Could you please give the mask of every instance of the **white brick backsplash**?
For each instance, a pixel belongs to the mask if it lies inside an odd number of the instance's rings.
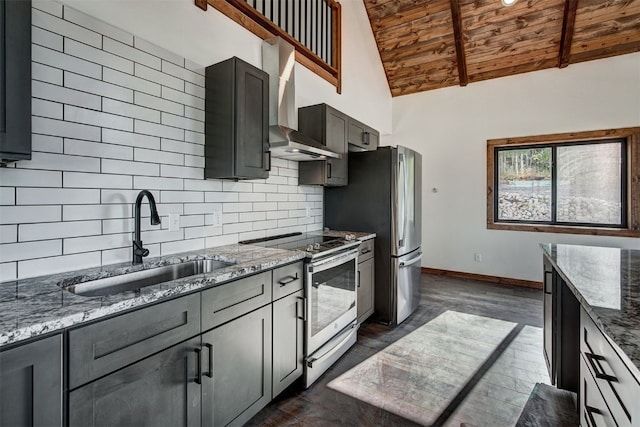
[[[205,83],[205,77],[192,71],[167,61],[162,61],[162,71],[167,74],[171,75],[178,78],[186,83],[190,83],[192,85],[196,85],[204,89]]]
[[[63,37],[59,35],[43,29],[38,27],[32,27],[32,43],[33,43],[52,49],[59,51],[63,51]]]
[[[0,228],[0,244],[9,243],[13,243],[17,242],[17,235],[18,225],[2,225]]]
[[[111,144],[69,139],[64,139],[64,153],[82,156],[86,156],[125,160],[133,160],[133,148],[125,146]]]
[[[1,211],[0,220],[0,224],[19,224],[61,221],[61,210],[60,206],[3,206]]]
[[[205,137],[204,133],[200,133],[187,130],[185,130],[185,134],[184,137],[185,141],[193,143],[200,144],[204,145],[205,141]]]
[[[162,124],[196,132],[204,132],[204,122],[200,121],[193,120],[188,118],[162,112],[161,120]]]
[[[161,69],[161,60],[158,58],[143,51],[114,40],[106,38],[103,41],[103,49],[106,51],[133,61],[137,64],[142,64],[155,69]]]
[[[42,28],[70,39],[80,40],[85,44],[100,48],[102,44],[102,37],[100,34],[54,16],[36,9],[37,10],[32,10],[32,24],[33,26]]]
[[[136,92],[134,96],[134,102],[135,104],[179,115],[181,115],[184,113],[184,106],[181,104],[144,93]]]
[[[102,159],[102,164],[101,173],[108,173],[130,175],[135,172],[136,175],[158,176],[160,170],[158,164],[118,160],[108,159]]]
[[[79,90],[85,92],[129,102],[133,102],[133,90],[120,86],[105,82],[92,78],[90,78],[66,71],[64,73],[64,86],[70,88]]]
[[[0,205],[15,205],[15,187],[0,187]],[[0,181],[0,184],[2,184],[2,181]]]
[[[44,100],[35,98],[32,98],[32,114],[36,116],[40,116],[45,117],[62,120],[63,118],[63,104]]]
[[[134,119],[127,117],[120,116],[71,106],[65,106],[64,112],[66,121],[76,122],[86,124],[97,126],[125,131],[133,131],[133,123]]]
[[[54,239],[82,236],[100,235],[102,230],[101,221],[95,221],[82,221],[64,222],[37,224],[24,224],[19,226],[19,242]]]
[[[77,10],[71,7],[64,7],[64,19],[71,22],[94,31],[118,41],[129,45],[133,45],[133,36],[130,34],[101,20],[96,19]]]
[[[20,186],[41,187],[62,187],[62,173],[57,171],[41,171],[11,168],[0,168],[0,185],[14,187]]]
[[[314,186],[297,187],[298,163],[274,158],[270,178],[241,181],[205,180],[204,87],[204,67],[67,6],[50,0],[35,0],[32,57],[32,160],[18,162],[0,171],[0,254],[10,254],[0,260],[0,281],[130,261],[133,226],[133,206],[140,189],[149,189],[155,197],[162,224],[152,227],[147,201],[142,208],[142,240],[153,256],[228,244],[247,239],[296,231],[316,231],[322,229],[323,188]],[[169,213],[182,214],[180,231],[169,232]],[[222,226],[212,226],[215,211],[222,212]],[[307,207],[311,208],[312,217],[306,218]]]
[[[53,205],[76,204],[93,204],[100,203],[100,190],[96,189],[38,188],[21,187],[17,189],[17,205]]]
[[[103,71],[103,80],[111,83],[159,97],[161,93],[161,86],[156,83],[115,70],[106,67]]]
[[[167,87],[163,86],[161,92],[163,98],[188,106],[204,110],[205,106],[204,99]]]
[[[249,212],[247,213],[240,213],[239,216],[239,222],[245,222],[262,221],[266,219],[266,213],[264,212]]]
[[[246,222],[248,223],[243,223],[227,224],[223,225],[223,234],[237,233],[242,232],[251,231],[253,230],[253,226],[251,222]]]
[[[61,256],[31,260],[21,261],[18,262],[18,273],[20,278],[25,278],[38,276],[48,274],[54,274],[67,271],[100,266],[101,252],[89,252],[80,254],[67,256]]]
[[[2,251],[0,251],[0,262],[7,262],[46,257],[60,255],[62,254],[62,240],[41,240],[43,241],[20,243],[2,244]]]
[[[152,177],[134,176],[134,188],[140,189],[161,190],[183,190],[183,180],[175,178],[168,178]]]
[[[123,145],[133,147],[138,147],[146,149],[160,149],[160,138],[152,136],[136,134],[130,132],[126,132],[110,129],[102,129],[102,141],[104,142]]]
[[[129,60],[94,47],[65,38],[64,48],[64,52],[70,55],[85,59],[86,60],[92,62],[130,74],[133,74],[134,63]]]
[[[135,64],[135,76],[144,79],[158,83],[163,86],[172,88],[180,91],[184,90],[184,81],[175,77],[149,67],[139,64]]]
[[[32,61],[32,79],[41,81],[57,85],[63,85],[63,71],[59,69],[38,63]]]
[[[136,119],[134,124],[135,132],[138,133],[161,137],[164,138],[177,139],[179,140],[184,139],[184,131],[185,130],[173,127],[149,122],[143,121]]]
[[[66,104],[89,108],[96,109],[101,109],[101,101],[99,96],[59,86],[32,80],[32,96],[35,98],[39,98]]]
[[[98,236],[80,237],[64,239],[64,255],[69,254],[86,252],[98,250],[130,246],[132,241],[130,233],[124,233],[120,234],[109,234]]]
[[[164,255],[182,252],[189,251],[201,250],[205,248],[205,239],[201,238],[189,239],[185,238],[185,240],[181,240],[172,242],[161,243],[161,255]]]
[[[32,119],[32,132],[48,135],[77,139],[83,139],[95,141],[100,141],[100,128],[98,127],[82,124],[56,120],[33,116]]]
[[[100,78],[102,73],[102,68],[97,64],[63,53],[37,45],[32,45],[32,61],[64,70],[66,70],[81,74],[94,78]]]
[[[160,175],[164,177],[193,178],[191,179],[204,179],[204,169],[195,167],[190,167],[178,166],[162,164],[160,167]]]
[[[160,58],[181,66],[185,64],[185,59],[176,54],[143,39],[136,37],[134,39],[134,46],[139,49],[154,55]]]
[[[115,100],[103,98],[102,111],[110,113],[117,114],[137,119],[160,123],[160,113],[159,111]]]
[[[160,200],[164,203],[185,203],[187,202],[200,203],[204,201],[203,192],[179,191],[161,191]]]
[[[198,156],[204,158],[204,146],[198,144],[194,144],[182,141],[178,141],[169,139],[161,139],[161,147],[162,151],[166,151],[187,154],[194,156]]]
[[[100,172],[100,160],[96,158],[89,158],[71,155],[47,153],[33,152],[31,162],[26,162],[21,166],[25,168],[32,169],[58,170],[63,171],[94,172]]]
[[[62,18],[63,12],[63,8],[62,4],[55,1],[49,0],[32,0],[32,7],[60,18]]]
[[[128,189],[132,188],[132,177],[130,176],[89,173],[65,172],[63,176],[63,187],[82,188],[121,188]]]

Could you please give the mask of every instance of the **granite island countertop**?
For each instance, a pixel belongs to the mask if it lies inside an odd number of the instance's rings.
[[[32,338],[66,329],[132,309],[225,283],[229,281],[304,259],[309,255],[305,251],[281,249],[250,245],[231,244],[223,246],[147,259],[140,265],[132,266],[129,262],[0,283],[0,348]],[[213,259],[234,264],[209,273],[196,275],[145,287],[136,291],[123,292],[108,296],[100,297],[78,296],[59,287],[152,268],[190,261],[198,259]],[[349,233],[358,240],[366,240],[376,236],[371,233],[325,230],[317,235],[344,237]]]
[[[582,306],[611,343],[617,348],[628,364],[637,368],[633,374],[640,382],[640,250],[560,244],[541,244],[544,253],[567,284]]]

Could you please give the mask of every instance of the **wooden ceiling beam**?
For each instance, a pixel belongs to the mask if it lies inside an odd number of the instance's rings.
[[[560,45],[558,61],[558,67],[563,68],[569,65],[570,61],[571,48],[575,25],[578,2],[578,0],[566,0],[564,8],[562,31]]]
[[[466,86],[468,83],[468,79],[466,61],[462,31],[462,20],[460,10],[460,5],[458,0],[450,0],[452,19],[454,34],[459,82],[460,86]]]

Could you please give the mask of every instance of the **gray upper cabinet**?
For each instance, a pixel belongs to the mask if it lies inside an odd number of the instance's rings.
[[[205,132],[206,136],[205,149],[205,178],[238,179],[268,178],[271,162],[268,138],[268,93],[269,89],[268,74],[238,58],[234,57],[206,68]]]
[[[335,152],[342,154],[342,158],[313,161],[299,162],[299,184],[308,185],[343,186],[348,184],[348,159],[347,155],[348,149],[348,143],[347,138],[349,117],[327,104],[319,104],[298,109],[299,131],[320,142]]]
[[[3,36],[0,40],[0,102],[0,163],[4,163],[18,160],[31,159],[31,8],[31,1],[1,1],[0,6],[0,32]]]
[[[1,352],[0,357],[0,426],[63,426],[62,345],[62,335],[57,335]],[[9,3],[21,3],[19,2],[5,2]]]
[[[349,151],[369,151],[376,150],[379,145],[379,132],[372,128],[352,118],[349,119],[348,146]]]

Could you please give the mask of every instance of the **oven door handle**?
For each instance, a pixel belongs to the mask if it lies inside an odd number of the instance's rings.
[[[335,256],[330,256],[325,259],[318,261],[311,261],[307,266],[307,271],[310,273],[320,272],[334,267],[340,265],[357,258],[359,251],[357,247],[353,249]]]
[[[331,357],[335,353],[350,339],[353,332],[350,332],[344,335],[346,337],[334,346],[322,354],[316,356],[316,354],[307,358],[306,362],[308,367],[312,368],[314,362],[320,359]],[[358,324],[354,323],[350,325],[350,329],[356,328]]]

